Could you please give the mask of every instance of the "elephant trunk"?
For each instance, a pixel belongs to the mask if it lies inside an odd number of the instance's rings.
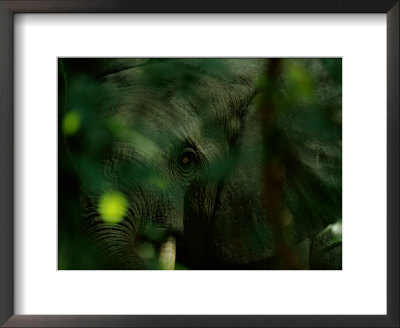
[[[174,270],[175,265],[176,253],[176,241],[175,237],[169,236],[165,241],[165,242],[161,244],[159,256],[159,264],[161,269],[166,270]]]

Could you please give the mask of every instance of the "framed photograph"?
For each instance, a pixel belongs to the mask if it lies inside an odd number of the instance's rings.
[[[291,1],[203,3],[116,1],[0,1],[1,88],[0,225],[0,323],[6,327],[170,326],[323,327],[331,326],[378,327],[399,327],[399,290],[398,286],[399,108],[399,1],[312,1],[305,3]]]

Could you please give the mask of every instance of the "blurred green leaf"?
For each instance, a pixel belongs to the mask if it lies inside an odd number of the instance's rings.
[[[73,135],[78,131],[81,125],[81,114],[76,110],[72,110],[65,114],[65,115],[62,122],[62,127],[64,134],[68,136]]]
[[[110,191],[103,194],[100,198],[98,205],[98,210],[100,215],[104,222],[112,224],[118,223],[122,221],[127,211],[128,207],[128,202],[126,198],[121,192]]]

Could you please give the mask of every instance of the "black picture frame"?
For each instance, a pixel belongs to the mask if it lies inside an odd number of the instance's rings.
[[[6,327],[164,327],[331,327],[399,327],[399,91],[399,0],[273,0],[269,1],[253,0],[207,0],[197,1],[175,0],[95,0],[91,1],[73,0],[41,0],[37,1],[1,0],[0,5],[0,323]],[[387,17],[387,315],[294,315],[290,316],[278,315],[233,316],[215,315],[211,316],[165,315],[152,316],[146,315],[91,316],[83,315],[14,315],[13,227],[14,213],[14,158],[13,67],[13,18],[15,13],[385,13]]]

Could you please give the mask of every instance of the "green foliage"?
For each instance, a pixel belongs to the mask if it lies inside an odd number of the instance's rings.
[[[103,221],[107,223],[114,224],[121,222],[126,214],[128,207],[128,202],[126,198],[123,193],[112,191],[108,191],[101,195],[98,204],[98,211]]]
[[[67,136],[75,134],[78,130],[81,124],[81,117],[78,111],[71,110],[64,116],[63,121],[62,127],[63,129],[63,133]]]

